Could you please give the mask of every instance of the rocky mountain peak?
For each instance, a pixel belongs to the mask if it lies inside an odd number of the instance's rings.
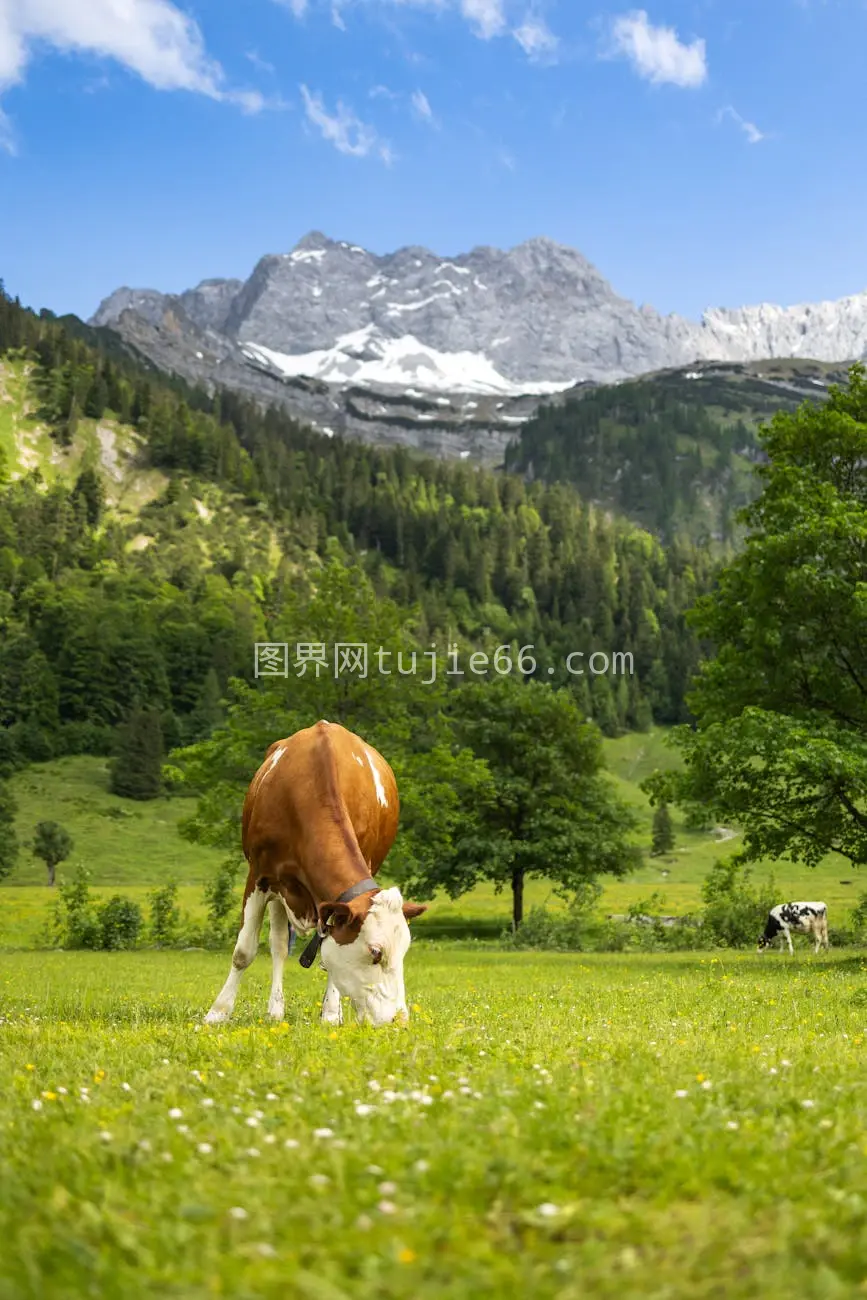
[[[246,281],[209,279],[181,295],[162,295],[152,290],[119,289],[100,305],[92,322],[111,325],[131,310],[155,325],[168,308],[181,309],[197,329],[219,335],[225,347],[232,348],[285,376],[307,376],[335,384],[381,385],[442,392],[453,382],[462,392],[527,392],[566,387],[578,381],[604,382],[704,360],[741,361],[787,355],[841,362],[867,355],[867,293],[838,301],[788,308],[769,306],[708,310],[699,322],[659,313],[619,297],[595,266],[578,251],[545,236],[535,236],[508,250],[479,245],[466,254],[443,256],[413,244],[381,256],[314,230],[306,234],[290,252],[261,258]]]

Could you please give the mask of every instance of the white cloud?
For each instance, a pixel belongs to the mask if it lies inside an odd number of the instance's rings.
[[[742,130],[750,144],[756,144],[768,138],[755,124],[745,119],[731,106],[726,106],[717,113],[717,122],[721,122],[724,117],[730,117]]]
[[[411,97],[411,102],[412,108],[415,113],[421,120],[433,125],[435,124],[435,119],[429,102],[425,94],[420,90],[415,90]]]
[[[270,74],[274,74],[276,70],[273,64],[261,58],[255,50],[246,53],[246,57],[250,63],[260,71]]]
[[[553,56],[558,46],[558,39],[550,30],[544,20],[537,15],[528,14],[521,25],[513,30],[512,35],[530,59],[536,61]]]
[[[497,154],[497,159],[503,167],[510,171],[515,171],[516,165],[513,155],[506,148],[501,148]]]
[[[311,92],[306,85],[300,85],[307,120],[317,128],[325,140],[329,141],[341,153],[357,157],[366,157],[374,152],[388,165],[395,159],[389,144],[381,140],[373,127],[363,122],[341,101],[337,100],[336,111],[332,114],[327,111],[320,94]]]
[[[503,0],[460,0],[460,10],[464,18],[475,27],[476,33],[479,37],[486,40],[503,34],[507,27],[506,16],[504,10]]]
[[[638,75],[654,84],[668,84],[692,88],[702,85],[707,78],[706,48],[704,39],[695,39],[689,45],[680,41],[674,28],[652,25],[645,10],[635,10],[616,18],[611,31],[612,44],[607,57],[627,57]]]
[[[257,112],[265,105],[259,93],[226,89],[224,73],[219,64],[208,56],[199,27],[170,0],[0,0],[0,90],[21,83],[36,44],[43,44],[66,53],[83,53],[113,59],[157,90],[187,90],[240,106],[246,112]]]
[[[507,5],[511,0],[274,0],[278,4],[301,18],[316,4],[322,7],[329,6],[333,24],[345,30],[344,12],[354,3],[368,7],[418,9],[438,13],[456,10],[469,25],[475,36],[485,41],[511,33],[530,58],[536,59],[552,53],[557,45],[557,40],[547,27],[543,19],[536,14],[534,5],[521,24],[511,28],[507,13]]]

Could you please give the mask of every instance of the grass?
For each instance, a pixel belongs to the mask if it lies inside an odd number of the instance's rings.
[[[18,806],[16,827],[20,840],[30,842],[36,822],[46,819],[58,820],[70,833],[75,843],[71,862],[84,862],[93,873],[94,884],[123,886],[152,885],[173,877],[182,885],[201,884],[223,857],[217,850],[189,844],[178,833],[178,823],[192,811],[187,800],[165,798],[142,803],[110,794],[108,789],[109,763],[106,759],[83,756],[58,759],[50,763],[33,765],[16,775],[11,784]],[[45,885],[45,866],[27,850],[20,855],[19,864],[6,881],[11,885]]]
[[[325,976],[287,966],[287,1022],[263,1023],[270,964],[262,958],[248,971],[230,1027],[202,1028],[201,1017],[226,975],[226,957],[195,953],[0,955],[0,1168],[0,1294],[6,1299],[308,1296],[331,1300],[461,1300],[522,1294],[537,1300],[634,1299],[818,1300],[862,1294],[867,1287],[864,1052],[867,1017],[867,967],[860,957],[597,957],[470,952],[418,943],[406,962],[413,1017],[405,1029],[322,1028],[316,1019]]]
[[[58,868],[61,882],[78,863],[90,868],[97,898],[119,891],[135,899],[146,912],[148,895],[154,886],[174,878],[180,886],[180,906],[196,921],[204,916],[202,887],[222,858],[220,851],[189,844],[178,835],[178,825],[191,809],[186,800],[166,798],[140,804],[108,793],[108,761],[84,756],[31,766],[12,780],[19,806],[17,829],[21,842],[29,844],[36,822],[46,818],[58,819],[71,833],[75,846],[70,860]],[[738,845],[738,836],[723,840],[710,833],[687,832],[675,810],[675,851],[659,859],[646,858],[644,867],[625,880],[606,882],[599,909],[603,915],[625,913],[629,906],[659,896],[651,910],[680,916],[701,908],[701,885],[713,863]],[[0,914],[0,947],[33,947],[45,942],[56,894],[44,887],[45,868],[26,848],[15,871],[1,885],[3,904]],[[814,871],[784,863],[759,863],[754,873],[759,880],[773,874],[780,898],[823,898],[828,904],[832,927],[843,924],[866,884],[846,861],[832,854]],[[666,731],[659,729],[646,734],[633,734],[604,742],[611,778],[622,797],[640,816],[639,842],[649,850],[652,812],[638,784],[656,768],[674,765],[677,756],[666,745]],[[511,896],[486,883],[456,901],[440,895],[417,924],[419,935],[495,938],[510,923]],[[560,906],[549,881],[529,880],[524,906]]]

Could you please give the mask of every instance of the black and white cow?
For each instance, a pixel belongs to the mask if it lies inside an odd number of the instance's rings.
[[[791,902],[777,905],[769,912],[765,928],[758,942],[758,951],[762,951],[781,935],[788,943],[789,952],[793,953],[791,935],[792,931],[815,936],[815,952],[818,953],[820,947],[829,948],[826,903],[817,902]]]

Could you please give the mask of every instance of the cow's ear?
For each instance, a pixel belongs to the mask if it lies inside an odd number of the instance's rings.
[[[330,920],[335,924],[347,924],[351,919],[352,915],[350,907],[346,903],[332,902],[327,902],[319,905],[318,912],[320,927],[325,928]]]
[[[402,908],[403,913],[407,922],[419,916],[427,910],[427,905],[423,905],[408,901],[404,901]]]

